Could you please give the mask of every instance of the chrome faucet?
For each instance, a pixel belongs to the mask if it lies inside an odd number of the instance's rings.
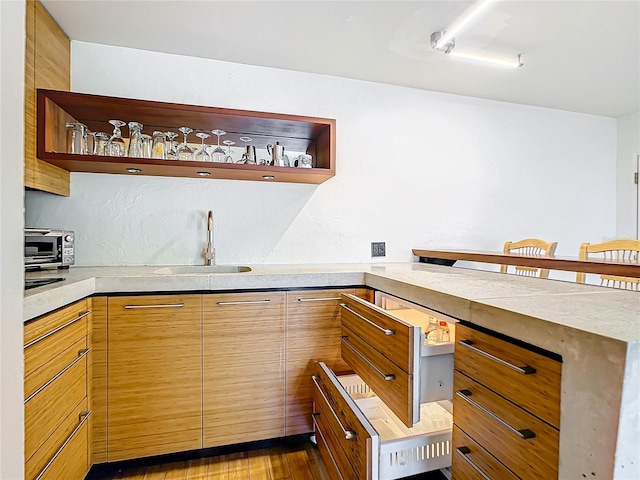
[[[208,215],[208,238],[205,255],[205,265],[215,265],[215,252],[214,243],[213,220],[213,212],[209,210]]]

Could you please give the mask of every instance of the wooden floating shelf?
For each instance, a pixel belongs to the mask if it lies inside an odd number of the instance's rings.
[[[210,178],[320,184],[335,175],[335,120],[331,119],[229,109],[91,95],[60,91],[37,89],[38,133],[37,146],[38,158],[71,172],[82,172],[201,178]],[[155,159],[72,154],[67,152],[66,122],[82,122],[93,132],[102,131],[110,134],[113,127],[107,122],[112,119],[141,122],[144,126],[143,133],[151,135],[153,131],[177,131],[180,126],[189,126],[194,132],[221,129],[228,133],[222,138],[236,142],[235,148],[244,147],[239,137],[246,136],[253,138],[250,144],[261,150],[279,141],[288,151],[308,153],[313,157],[313,168],[303,168]],[[137,169],[141,172],[131,172],[126,169]]]

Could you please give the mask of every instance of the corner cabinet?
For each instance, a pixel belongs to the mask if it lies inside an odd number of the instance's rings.
[[[25,187],[65,196],[70,195],[70,175],[68,169],[44,161],[36,155],[36,111],[36,89],[43,88],[66,90],[70,89],[70,40],[39,1],[33,0],[26,0],[26,10],[25,79],[25,104],[24,183]]]
[[[330,119],[190,105],[91,95],[52,90],[37,90],[37,157],[66,171],[158,176],[229,179],[319,184],[335,175],[335,119]],[[179,127],[186,126],[193,129],[189,144],[198,148],[201,142],[195,138],[195,132],[202,131],[210,133],[217,128],[226,132],[222,139],[235,142],[235,148],[244,147],[241,137],[248,136],[252,139],[251,145],[260,150],[278,142],[286,148],[286,152],[305,153],[312,156],[312,168],[169,160],[149,158],[114,157],[101,155],[68,153],[65,123],[77,121],[85,124],[91,132],[111,132],[110,119],[117,119],[127,122],[134,121],[144,124],[143,133],[151,135],[155,131],[179,131]],[[123,137],[127,137],[128,128],[123,127]]]

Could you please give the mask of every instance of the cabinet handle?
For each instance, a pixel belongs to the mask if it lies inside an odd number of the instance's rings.
[[[386,374],[383,372],[363,354],[352,345],[348,340],[348,336],[341,336],[341,341],[363,360],[373,369],[386,381],[390,381],[395,379],[395,374]]]
[[[79,430],[88,419],[92,412],[90,411],[84,411],[79,414],[79,422],[78,424],[67,438],[60,448],[56,452],[40,472],[35,478],[35,480],[40,480],[56,459]]]
[[[319,377],[317,376],[312,376],[312,380],[320,392],[324,400],[328,406],[335,419],[338,423],[343,432],[345,439],[348,440],[352,439],[356,436],[356,432],[345,429],[342,423],[329,402],[322,389],[318,383]]]
[[[333,456],[327,445],[327,452],[340,478],[340,480],[344,480],[344,478],[341,473],[339,468]],[[316,433],[321,436],[326,445],[326,440],[324,440],[324,436],[323,436],[319,427],[315,419],[321,415],[317,413],[313,413],[312,418]]]
[[[387,336],[396,334],[394,330],[386,329],[378,325],[360,314],[356,312],[347,306],[346,304],[342,303],[340,306],[372,326],[381,331]]]
[[[78,321],[92,313],[90,310],[79,315],[68,322],[41,336],[24,345],[23,349],[25,349],[39,342],[61,330],[74,323]]]
[[[512,364],[506,361],[484,351],[473,345],[475,343],[471,340],[459,340],[458,344],[467,348],[485,357],[501,364],[524,375],[535,374],[537,370],[530,366],[524,366],[520,367]]]
[[[125,305],[124,309],[139,309],[162,308],[180,308],[184,307],[184,303],[179,303],[175,304],[161,304],[139,305]]]
[[[89,353],[91,350],[89,347],[88,349],[78,350],[78,357],[76,358],[59,372],[50,379],[24,400],[25,404],[43,390],[71,368]]]
[[[491,480],[491,478],[484,473],[467,455],[471,452],[469,448],[465,446],[460,447],[456,448],[456,452],[481,476],[486,480]]]
[[[315,302],[330,301],[334,301],[341,300],[341,297],[333,297],[313,298],[303,298],[301,297],[296,300],[299,302]]]
[[[508,429],[512,432],[517,435],[522,439],[530,439],[536,436],[534,432],[528,429],[519,430],[515,428],[500,418],[492,412],[469,397],[473,394],[470,390],[465,389],[456,391],[456,394],[470,404],[483,412],[488,415]]]
[[[272,302],[269,298],[264,300],[250,301],[233,301],[221,302],[217,302],[217,304],[221,306],[236,305],[241,305],[260,304],[264,304]]]

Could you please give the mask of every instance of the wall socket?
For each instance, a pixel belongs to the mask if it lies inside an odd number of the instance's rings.
[[[371,256],[374,257],[383,257],[386,255],[385,248],[385,242],[372,242],[371,245]]]

